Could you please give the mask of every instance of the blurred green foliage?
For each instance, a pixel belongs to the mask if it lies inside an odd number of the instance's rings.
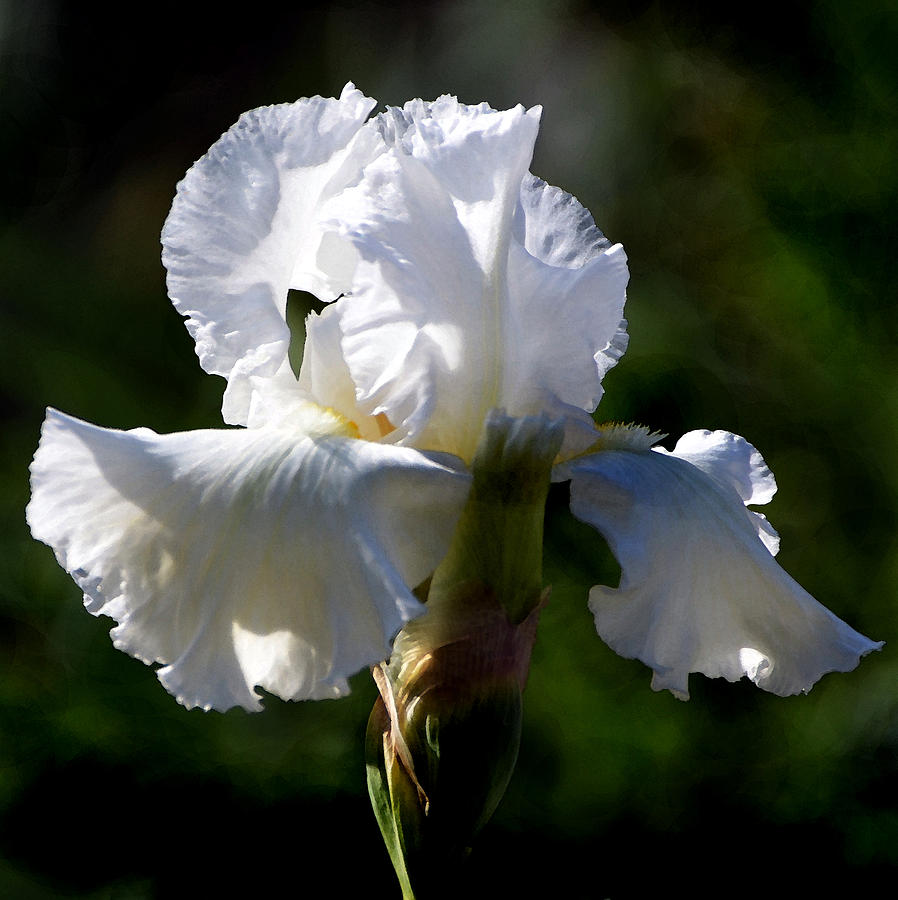
[[[827,896],[881,886],[898,865],[898,716],[895,610],[898,374],[893,217],[898,144],[895,9],[869,0],[700,7],[684,3],[531,2],[318,5],[290,12],[258,2],[238,17],[204,4],[152,5],[137,28],[102,4],[0,2],[0,140],[3,216],[0,232],[0,401],[4,410],[0,468],[0,895],[18,898],[81,897],[269,896],[287,882],[299,894],[322,873],[332,896],[390,895],[392,875],[365,794],[362,742],[374,688],[362,673],[350,699],[290,705],[269,698],[261,715],[186,713],[159,687],[151,670],[111,649],[108,626],[82,611],[78,591],[24,526],[28,466],[47,404],[101,425],[169,431],[216,425],[223,381],[200,373],[189,337],[166,300],[157,237],[179,177],[246,108],[317,93],[334,95],[348,78],[383,103],[456,92],[463,101],[545,106],[533,171],[576,194],[631,258],[630,351],[607,379],[600,417],[638,421],[672,434],[707,426],[743,433],[761,449],[781,485],[769,514],[783,537],[782,565],[834,612],[886,647],[850,674],[826,676],[807,698],[776,699],[753,688],[694,677],[689,704],[649,691],[649,671],[612,653],[596,636],[585,602],[589,586],[617,578],[616,564],[596,534],[570,519],[561,487],[550,497],[546,577],[555,590],[543,618],[527,693],[522,755],[509,792],[472,861],[482,895],[640,897],[676,888],[698,897],[798,889]]]

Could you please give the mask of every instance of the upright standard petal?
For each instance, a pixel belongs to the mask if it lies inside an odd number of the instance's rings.
[[[778,566],[765,543],[765,528],[743,503],[768,501],[776,485],[757,451],[740,437],[723,432],[697,432],[687,436],[672,454],[648,449],[652,439],[624,441],[569,464],[572,512],[602,533],[623,568],[619,588],[593,587],[589,602],[600,636],[622,656],[639,659],[654,670],[653,689],[668,689],[682,699],[688,699],[688,674],[697,672],[734,681],[746,675],[760,687],[782,696],[807,692],[824,673],[855,669],[861,656],[881,646],[856,632],[815,600]]]
[[[573,199],[527,173],[538,125],[539,109],[496,111],[484,105],[469,108],[446,96],[429,105],[417,100],[376,120],[391,149],[367,167],[363,180],[332,203],[333,227],[354,246],[359,258],[351,295],[338,301],[344,359],[355,384],[359,406],[369,415],[384,415],[395,428],[392,441],[436,448],[471,457],[488,411],[500,407],[516,417],[542,413],[585,419],[601,397],[600,377],[622,352],[626,342],[621,327],[627,271],[623,250],[604,241],[586,210]]]
[[[596,226],[589,212],[571,195],[528,174],[522,184],[509,266],[510,296],[521,299],[516,303],[520,334],[525,338],[525,344],[507,357],[506,391],[524,405],[542,404],[545,409],[549,399],[592,413],[603,395],[602,379],[623,355],[629,341],[623,316],[628,274],[626,256],[620,244],[613,245]]]
[[[445,553],[467,492],[469,477],[414,450],[375,444],[332,434],[342,427],[337,416],[312,408],[303,423],[306,435],[294,429],[209,430],[159,436],[146,428],[125,432],[100,428],[49,410],[32,470],[32,499],[26,513],[33,535],[53,547],[59,561],[83,589],[88,611],[113,617],[119,624],[111,631],[115,646],[149,663],[162,663],[157,676],[185,707],[260,709],[257,685],[285,699],[336,697],[347,691],[346,677],[389,656],[392,638],[404,623],[424,610],[408,589],[428,577]]]
[[[323,202],[358,177],[363,166],[381,150],[382,142],[374,130],[361,128],[376,103],[348,84],[339,99],[309,98],[294,103],[259,108],[244,114],[188,172],[180,185],[162,233],[163,260],[168,270],[168,292],[196,342],[197,354],[205,371],[228,378],[223,417],[232,424],[246,424],[249,404],[248,377],[274,375],[287,355],[290,335],[284,316],[289,288],[308,290],[329,301],[346,288],[345,274],[331,254],[327,258],[336,265],[321,269],[318,257],[322,236],[317,214]]]

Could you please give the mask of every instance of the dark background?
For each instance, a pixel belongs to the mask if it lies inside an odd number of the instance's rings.
[[[895,612],[898,371],[894,306],[898,17],[875,2],[757,3],[719,12],[685,3],[334,3],[291,12],[257,1],[228,14],[221,4],[107,5],[9,0],[0,3],[0,400],[4,409],[0,460],[0,895],[15,898],[233,896],[316,895],[321,875],[329,896],[398,896],[365,794],[362,739],[375,689],[362,674],[350,699],[291,705],[269,698],[264,714],[186,712],[158,685],[151,670],[111,648],[106,621],[84,613],[78,590],[24,527],[28,466],[47,404],[101,425],[170,431],[218,425],[222,380],[200,373],[189,336],[166,299],[157,238],[179,178],[244,109],[318,93],[334,96],[348,79],[384,104],[454,92],[464,101],[545,106],[533,172],[577,195],[630,257],[630,351],[608,378],[599,418],[635,420],[676,436],[695,427],[724,428],[744,435],[762,450],[781,487],[768,513],[782,536],[781,564],[833,611],[886,647],[850,674],[826,676],[808,697],[778,699],[752,687],[693,678],[689,704],[649,690],[650,671],[616,656],[597,638],[585,602],[589,585],[617,578],[601,539],[566,516],[561,490],[550,503],[546,579],[556,587],[542,623],[527,693],[524,741],[516,777],[474,854],[475,896],[645,897],[668,892],[705,896],[860,895],[893,883],[898,854],[898,637]]]

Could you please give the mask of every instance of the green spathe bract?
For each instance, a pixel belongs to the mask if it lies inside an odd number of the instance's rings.
[[[543,515],[552,464],[560,444],[561,432],[542,416],[515,420],[495,413],[489,417],[473,463],[473,485],[449,551],[426,590],[428,613],[407,625],[396,639],[391,659],[374,672],[381,694],[369,721],[366,746],[369,791],[376,816],[406,898],[440,897],[450,890],[476,833],[489,819],[504,794],[516,762],[521,732],[522,700],[540,609],[547,595],[542,586]]]

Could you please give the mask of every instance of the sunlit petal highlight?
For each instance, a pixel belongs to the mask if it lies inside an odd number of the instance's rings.
[[[343,419],[321,410],[317,437],[286,429],[213,430],[161,435],[143,428],[125,432],[99,428],[50,410],[32,468],[32,499],[27,512],[33,535],[53,547],[60,563],[82,587],[89,612],[112,616],[118,623],[111,633],[116,646],[148,663],[160,663],[159,679],[186,707],[260,709],[257,685],[285,699],[335,697],[347,692],[346,677],[389,656],[392,637],[404,623],[424,610],[409,590],[432,572],[446,550],[467,492],[468,476],[416,451],[342,437]]]

